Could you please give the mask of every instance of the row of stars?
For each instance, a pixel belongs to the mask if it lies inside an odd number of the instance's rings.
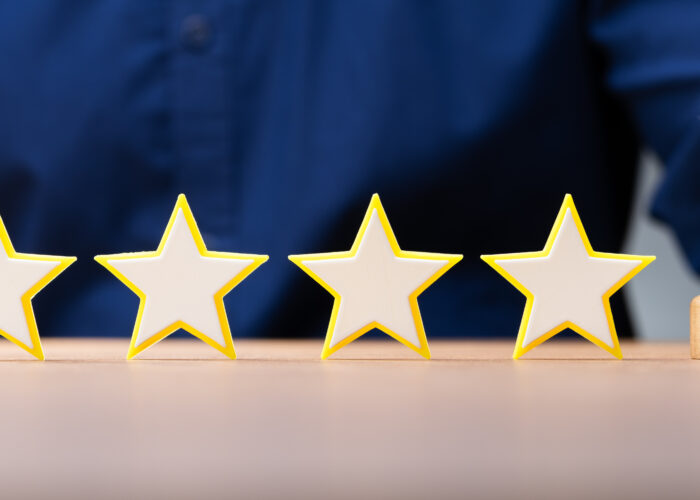
[[[236,356],[222,298],[269,258],[263,255],[208,251],[185,196],[180,194],[157,251],[96,256],[96,260],[139,296],[140,303],[127,357],[132,358],[180,328],[187,331],[232,359]],[[417,300],[420,294],[463,258],[459,255],[404,251],[400,248],[379,198],[375,193],[351,249],[345,252],[293,255],[288,258],[325,288],[335,299],[321,357],[326,358],[370,330],[377,328],[427,358],[431,356]],[[527,300],[514,353],[517,358],[564,329],[570,328],[618,358],[622,357],[609,302],[610,296],[652,261],[654,257],[602,253],[592,250],[571,196],[567,194],[544,249],[539,252],[481,256],[484,260],[526,296]],[[40,359],[44,357],[31,303],[32,297],[70,265],[76,258],[16,253],[0,218],[0,239],[4,252],[0,259],[0,334]]]

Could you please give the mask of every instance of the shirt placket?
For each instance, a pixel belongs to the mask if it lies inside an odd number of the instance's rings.
[[[227,60],[226,39],[223,6],[220,2],[182,1],[172,3],[172,88],[173,110],[172,121],[176,166],[177,190],[186,194],[193,209],[206,244],[212,248],[225,243],[232,237],[233,221],[231,193],[232,188],[231,85],[231,70]]]

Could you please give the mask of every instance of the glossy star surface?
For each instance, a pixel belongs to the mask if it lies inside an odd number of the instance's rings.
[[[155,252],[145,252],[98,256],[94,258],[109,270],[139,296],[141,300],[127,358],[130,359],[178,329],[187,331],[231,358],[236,358],[223,300],[223,297],[267,259],[268,256],[208,251],[205,245],[184,195],[180,195],[159,246]]]
[[[571,196],[567,194],[543,251],[537,252],[481,256],[486,261],[527,297],[526,304],[513,357],[517,358],[566,328],[573,330],[618,358],[622,356],[609,302],[611,296],[654,259],[654,257],[594,252],[587,237]]]
[[[324,359],[375,327],[427,358],[431,357],[416,297],[461,259],[462,255],[454,255],[404,251],[400,249],[378,196],[374,194],[351,250],[346,252],[297,255],[288,257],[335,297],[332,313],[322,353]]]

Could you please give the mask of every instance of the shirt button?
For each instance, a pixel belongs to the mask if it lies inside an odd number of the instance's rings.
[[[181,28],[181,36],[182,42],[186,48],[197,50],[205,48],[209,43],[211,39],[212,33],[211,25],[209,21],[205,16],[197,14],[193,14],[188,16],[183,20]]]

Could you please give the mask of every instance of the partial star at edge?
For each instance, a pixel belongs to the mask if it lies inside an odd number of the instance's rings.
[[[225,295],[269,258],[265,255],[259,255],[217,252],[207,250],[185,196],[180,194],[160,243],[156,251],[96,256],[95,260],[105,267],[141,298],[127,358],[132,358],[180,328],[187,331],[232,359],[236,357],[223,299]]]
[[[622,355],[609,302],[610,297],[641,270],[654,260],[654,256],[629,255],[597,252],[592,249],[571,196],[567,193],[544,249],[539,252],[519,253],[481,256],[485,261],[528,298],[526,303],[513,356],[515,360],[530,350],[567,328],[573,330],[619,359]]]
[[[75,261],[76,257],[69,257],[29,254],[19,253],[15,251],[4,223],[0,217],[0,242],[2,243],[0,251],[0,334],[40,360],[45,360],[31,300],[34,296]]]
[[[321,357],[324,359],[372,329],[377,328],[426,358],[431,357],[417,301],[417,297],[449,269],[462,259],[462,255],[455,255],[405,251],[400,249],[378,195],[374,194],[354,243],[349,251],[288,256],[292,261],[326,289],[335,299]]]

